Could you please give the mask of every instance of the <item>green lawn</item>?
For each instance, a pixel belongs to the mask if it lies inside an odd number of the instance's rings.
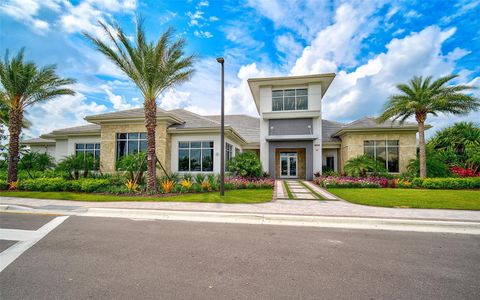
[[[273,190],[271,189],[244,189],[240,190],[232,190],[226,191],[224,198],[220,197],[218,192],[191,194],[187,194],[165,197],[143,196],[126,196],[86,193],[60,192],[40,192],[18,191],[1,191],[0,196],[31,198],[46,199],[54,199],[80,201],[95,202],[135,201],[171,202],[192,202],[215,203],[259,203],[271,201]]]
[[[380,188],[376,189],[360,188],[331,188],[327,190],[345,200],[357,204],[386,207],[400,207],[423,208],[453,209],[480,210],[480,191],[476,190],[437,190],[415,189],[402,189]]]

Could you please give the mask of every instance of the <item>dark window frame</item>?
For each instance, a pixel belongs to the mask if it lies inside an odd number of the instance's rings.
[[[385,159],[384,166],[388,173],[399,173],[400,167],[400,145],[399,140],[364,140],[364,154],[371,156],[367,150],[373,150],[373,159],[377,161],[382,162],[379,158],[377,154],[379,148],[385,148],[385,155],[384,153]],[[396,155],[396,165],[391,166],[389,158],[390,154]]]
[[[130,142],[136,142],[136,147],[138,151],[137,153],[142,152],[146,152],[148,146],[146,145],[147,139],[146,132],[125,132],[120,133],[116,133],[116,155],[117,161],[122,157],[130,154],[129,146]],[[121,142],[125,142],[125,145],[124,154],[121,155],[119,150]],[[141,151],[141,148],[142,142],[145,142],[145,147],[144,151]],[[121,136],[123,135],[124,137]],[[135,153],[130,153],[133,154]]]
[[[214,141],[210,140],[202,140],[200,141],[178,141],[178,172],[214,172]],[[192,152],[196,151],[200,150],[200,160],[199,158],[200,170],[192,169]],[[181,167],[183,164],[182,160],[186,155],[179,155],[183,151],[188,151],[188,168]],[[211,165],[206,167],[204,166],[205,160],[205,158],[210,157],[211,161]]]
[[[100,153],[101,147],[100,143],[75,143],[75,155],[83,154],[84,158],[88,152],[88,154],[92,154],[95,160],[100,159]],[[93,148],[88,148],[87,144],[88,145],[93,145]],[[81,146],[84,148],[79,148],[79,146]],[[98,154],[97,156],[97,152],[98,150]],[[89,153],[92,152],[94,153]]]
[[[309,102],[308,92],[308,88],[291,88],[289,89],[278,89],[272,90],[272,111],[299,111],[308,110]],[[286,101],[290,101],[293,99],[294,101],[294,105],[293,109],[286,109]],[[306,106],[299,108],[299,102],[302,100],[306,100]],[[276,100],[279,104],[279,100],[282,104],[281,109],[277,109],[277,107],[275,104]],[[290,93],[293,91],[293,95],[287,95]],[[281,95],[279,95],[280,93],[281,91]]]

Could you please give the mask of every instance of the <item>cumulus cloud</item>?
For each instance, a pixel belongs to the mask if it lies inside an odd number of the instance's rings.
[[[131,103],[128,103],[125,99],[125,97],[121,95],[117,95],[111,92],[110,89],[109,89],[105,87],[104,90],[107,95],[108,100],[112,103],[114,109],[117,110],[123,110],[130,109],[133,107]]]
[[[46,102],[38,104],[32,107],[28,114],[28,118],[35,126],[25,131],[26,135],[29,137],[37,136],[41,134],[47,133],[55,129],[63,128],[86,124],[84,117],[90,115],[101,113],[107,111],[107,107],[104,105],[100,105],[95,102],[88,102],[86,97],[83,93],[78,93],[73,96],[62,96]]]
[[[436,26],[430,26],[419,32],[414,32],[402,39],[393,39],[386,45],[387,51],[379,54],[365,64],[358,67],[353,72],[340,71],[324,99],[324,114],[326,118],[347,120],[366,115],[373,115],[378,114],[382,106],[387,100],[389,95],[396,92],[395,85],[407,81],[414,75],[422,75],[427,76],[431,75],[440,76],[452,73],[456,66],[456,60],[469,53],[462,49],[456,49],[449,53],[442,53],[442,44],[455,33],[455,28],[443,30]]]
[[[17,20],[25,23],[33,28],[35,32],[41,34],[45,34],[50,28],[50,24],[44,20],[37,17],[38,14],[42,7],[46,7],[52,9],[58,9],[59,7],[57,3],[53,1],[38,2],[34,0],[8,0],[0,4],[0,12],[9,16]]]

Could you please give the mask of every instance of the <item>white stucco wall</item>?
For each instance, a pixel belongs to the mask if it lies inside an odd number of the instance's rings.
[[[266,86],[260,87],[260,158],[264,171],[268,171],[269,157],[269,144],[265,137],[269,134],[268,120],[263,119],[263,113],[268,113],[272,112],[272,89],[304,88],[308,88],[308,111],[318,111],[318,117],[312,119],[312,132],[319,137],[313,141],[313,172],[321,172],[322,168],[322,91],[322,87],[320,83],[313,83],[306,85],[273,86]],[[288,114],[286,114],[285,119],[288,119]]]
[[[30,150],[33,152],[42,153],[46,153],[55,158],[55,145],[30,145]]]
[[[186,135],[173,134],[171,138],[171,171],[182,174],[183,173],[199,173],[197,172],[182,172],[178,171],[178,146],[179,142],[202,141],[214,141],[214,151],[213,168],[213,172],[201,172],[204,173],[220,173],[220,154],[221,152],[220,135],[216,134],[205,135],[203,134],[184,134]],[[233,156],[235,156],[235,147],[243,151],[242,147],[238,144],[234,142],[229,138],[225,136],[225,142],[231,144],[233,147]]]
[[[268,129],[269,124],[268,120],[264,120],[262,116],[264,112],[272,112],[272,88],[268,86],[269,87],[261,87],[260,90],[260,150],[260,159],[262,166],[264,172],[268,172],[269,168],[269,145],[267,140],[266,142],[266,137],[269,133],[269,127]]]
[[[80,143],[100,143],[100,136],[91,136],[89,137],[71,137],[67,139],[63,140],[56,140],[56,144],[54,153],[54,157],[57,162],[62,160],[67,156],[71,155],[75,153],[75,144]]]

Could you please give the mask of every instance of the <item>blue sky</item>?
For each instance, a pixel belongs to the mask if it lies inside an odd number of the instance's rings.
[[[457,82],[480,85],[480,10],[480,0],[461,1],[357,1],[231,0],[223,1],[173,0],[167,1],[121,0],[5,0],[0,3],[0,49],[2,56],[7,48],[13,53],[26,46],[26,56],[40,65],[57,64],[59,74],[79,80],[75,86],[76,96],[64,97],[34,106],[27,115],[34,125],[25,135],[34,136],[59,128],[83,124],[86,115],[141,106],[141,96],[128,79],[83,38],[81,31],[100,34],[96,20],[117,21],[129,34],[133,34],[135,15],[143,16],[149,38],[155,39],[169,26],[175,28],[176,36],[187,39],[187,52],[199,56],[195,65],[196,72],[191,81],[173,90],[168,90],[158,100],[161,107],[168,109],[182,107],[201,114],[214,114],[219,112],[219,66],[214,57],[224,56],[226,60],[226,113],[243,113],[256,115],[256,109],[246,83],[250,77],[297,75],[334,72],[338,75],[323,101],[323,118],[346,122],[368,115],[377,115],[390,94],[394,92],[396,83],[405,82],[414,75],[429,75],[438,76],[453,73],[461,74]],[[460,120],[480,120],[479,112],[462,117],[440,116],[428,120],[438,129]]]

